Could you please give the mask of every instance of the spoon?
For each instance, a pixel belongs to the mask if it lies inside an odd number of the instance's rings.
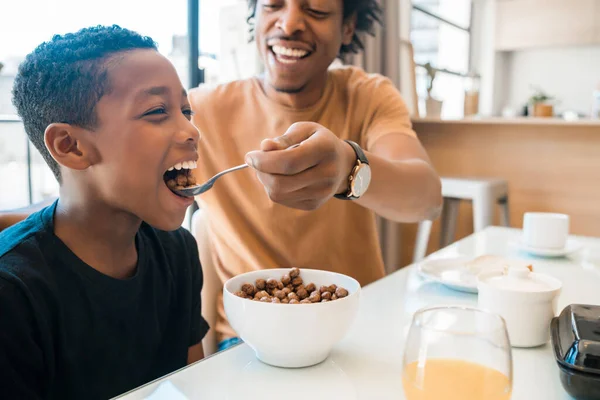
[[[203,184],[186,187],[182,189],[173,190],[176,194],[187,197],[192,197],[203,193],[211,189],[216,181],[222,176],[235,171],[244,169],[248,167],[247,163],[227,169],[215,175]],[[285,149],[287,150],[292,149],[297,147],[301,144],[296,144]]]

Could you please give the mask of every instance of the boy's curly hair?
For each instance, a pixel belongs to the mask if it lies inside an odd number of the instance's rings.
[[[365,48],[359,36],[362,32],[374,35],[374,27],[376,23],[382,23],[382,16],[383,12],[377,0],[343,0],[343,18],[344,20],[356,13],[356,28],[351,43],[347,45],[342,44],[339,53],[340,56],[350,53],[357,53]],[[254,30],[254,21],[256,12],[257,0],[248,0],[249,14],[247,20],[250,26],[250,33],[253,34]]]
[[[135,32],[115,26],[97,26],[83,29],[75,33],[54,36],[50,41],[43,43],[27,56],[20,66],[12,91],[14,105],[23,122],[28,137],[41,154],[60,183],[60,168],[45,146],[44,135],[47,126],[53,123],[66,123],[90,129],[96,128],[97,122],[95,107],[100,98],[110,90],[106,61],[117,53],[135,49],[157,49],[157,45],[151,38],[142,36]]]

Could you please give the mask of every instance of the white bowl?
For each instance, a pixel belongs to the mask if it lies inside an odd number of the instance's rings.
[[[305,284],[313,283],[317,286],[334,284],[349,291],[348,297],[329,302],[308,304],[283,304],[259,302],[237,297],[234,293],[238,291],[244,283],[255,283],[256,279],[265,279],[273,278],[280,280],[284,274],[289,273],[290,269],[268,269],[241,274],[227,281],[223,290],[224,307],[229,322],[240,338],[254,350],[258,359],[267,364],[280,367],[293,368],[306,367],[320,363],[326,359],[334,345],[344,336],[353,322],[358,310],[361,285],[353,278],[340,274],[321,270],[301,269],[300,274]]]

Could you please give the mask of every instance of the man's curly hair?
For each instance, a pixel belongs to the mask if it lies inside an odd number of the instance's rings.
[[[360,33],[367,33],[371,35],[375,34],[374,28],[376,23],[382,23],[382,16],[383,12],[377,0],[343,0],[343,19],[345,20],[356,13],[356,28],[351,43],[347,45],[342,44],[339,53],[340,56],[350,53],[357,53],[365,48],[360,38]],[[254,21],[256,13],[257,0],[248,0],[249,14],[247,20],[250,26],[250,32],[253,37],[254,30]]]
[[[151,38],[142,36],[135,32],[114,25],[112,26],[97,26],[83,29],[75,33],[54,36],[50,41],[43,43],[27,56],[20,66],[12,91],[14,105],[23,122],[28,137],[41,154],[60,183],[60,168],[45,146],[44,135],[47,126],[53,123],[66,123],[93,130],[97,125],[95,107],[101,97],[109,92],[108,71],[107,61],[119,53],[136,49],[157,49],[157,45]]]

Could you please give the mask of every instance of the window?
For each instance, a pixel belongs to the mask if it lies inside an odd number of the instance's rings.
[[[159,51],[173,62],[182,80],[184,87],[188,87],[188,68],[189,56],[187,36],[187,0],[174,0],[167,2],[156,0],[104,0],[100,2],[73,0],[42,0],[20,1],[12,0],[3,3],[0,15],[0,62],[5,65],[0,71],[0,210],[22,207],[58,194],[58,185],[49,169],[35,148],[29,144],[22,125],[16,116],[16,112],[11,103],[11,90],[18,66],[25,56],[43,41],[51,39],[53,34],[60,34],[99,24],[106,25],[117,24],[153,38],[159,44]],[[208,42],[201,42],[210,48],[210,36],[206,34]],[[201,3],[210,3],[206,0]]]
[[[29,144],[21,123],[15,116],[0,116],[0,210],[21,207],[30,203],[29,198],[29,194],[27,154]]]
[[[200,0],[200,65],[204,70],[205,83],[220,83],[247,78],[256,75],[260,70],[260,62],[257,55],[255,42],[249,42],[250,35],[247,23],[248,9],[247,0]]]
[[[422,66],[428,63],[438,71],[433,84],[432,97],[444,102],[441,117],[460,117],[464,115],[464,93],[466,85],[472,81],[469,77],[472,73],[470,66],[471,22],[472,0],[413,0],[413,6],[411,18],[411,39],[414,49],[416,66]],[[425,100],[427,96],[428,77],[425,69],[417,67],[417,93],[419,97],[419,109],[421,115],[425,115]]]

